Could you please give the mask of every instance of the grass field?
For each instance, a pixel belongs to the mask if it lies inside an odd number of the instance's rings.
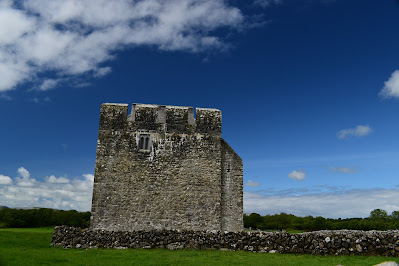
[[[320,256],[304,255],[282,254],[268,254],[237,251],[195,250],[181,250],[173,251],[161,249],[152,250],[132,249],[119,250],[109,249],[92,249],[88,250],[72,249],[65,249],[49,246],[53,228],[27,228],[25,229],[0,229],[0,265],[51,265],[55,264],[62,265],[340,265],[374,265],[386,261],[395,261],[399,262],[399,258],[374,257],[356,256]]]

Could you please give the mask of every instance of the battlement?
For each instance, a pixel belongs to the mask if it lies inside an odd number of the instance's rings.
[[[131,112],[128,116],[128,104],[103,103],[101,107],[100,125],[100,129],[123,129],[129,123],[138,130],[155,131],[162,131],[170,133],[196,133],[221,134],[221,111],[213,108],[196,108],[196,117],[194,117],[194,107],[162,105],[146,104],[133,103]]]

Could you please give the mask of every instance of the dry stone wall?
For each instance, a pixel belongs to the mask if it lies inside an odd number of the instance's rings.
[[[55,227],[51,245],[67,248],[138,248],[199,249],[241,250],[257,252],[326,255],[366,255],[389,256],[399,256],[399,231],[354,231],[350,230],[318,231],[299,234],[290,234],[286,232],[234,232],[178,230],[125,231],[118,231],[90,230],[63,226]]]
[[[242,183],[243,175],[242,160],[227,144],[221,137],[221,112],[216,109],[197,108],[195,119],[192,107],[163,106],[157,105],[134,104],[130,116],[128,116],[128,104],[103,104],[101,109],[92,204],[91,229],[102,229],[110,231],[120,231],[174,229],[240,231],[243,224]]]

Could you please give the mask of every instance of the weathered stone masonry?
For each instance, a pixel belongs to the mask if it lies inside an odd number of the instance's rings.
[[[299,234],[290,234],[286,232],[227,232],[194,231],[186,230],[179,231],[173,230],[160,230],[125,232],[113,232],[101,230],[92,231],[87,229],[60,226],[55,228],[52,240],[52,245],[67,248],[154,248],[180,249],[184,248],[195,249],[214,249],[241,250],[258,252],[324,255],[360,255],[399,256],[399,231],[356,231],[352,230],[318,231]]]
[[[172,229],[241,231],[243,223],[243,167],[242,160],[221,137],[221,113],[218,109],[196,108],[196,118],[192,107],[184,107],[140,104],[133,104],[131,113],[128,117],[128,104],[103,104],[101,108],[92,207],[91,230],[102,229],[110,231],[122,231]]]

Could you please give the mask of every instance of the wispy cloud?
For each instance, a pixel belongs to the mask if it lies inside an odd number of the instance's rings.
[[[0,93],[0,99],[3,99],[7,101],[12,101],[12,97],[11,97],[8,95],[4,93]]]
[[[302,169],[298,170],[295,170],[288,174],[288,178],[289,177],[292,179],[301,181],[305,180],[306,176],[306,171]]]
[[[383,98],[399,98],[399,70],[395,70],[392,74],[390,78],[386,81],[385,81],[383,89],[380,91],[379,96]]]
[[[271,5],[276,4],[280,4],[284,1],[280,0],[254,0],[254,5],[259,6],[263,8],[269,7]]]
[[[62,79],[45,79],[45,81],[44,79],[38,89],[41,91],[45,91],[55,88],[60,81]]]
[[[373,132],[372,128],[368,125],[359,125],[354,128],[343,129],[341,130],[337,133],[337,137],[340,139],[344,139],[352,137],[361,137],[369,135]]]
[[[355,173],[356,171],[356,169],[352,168],[340,167],[336,167],[330,166],[329,168],[332,172],[337,173]]]
[[[45,177],[45,181],[48,183],[55,183],[62,184],[66,184],[70,183],[70,180],[68,178],[64,177],[58,177],[58,178],[53,175],[52,175],[48,177]]]
[[[31,97],[30,101],[37,104],[37,102],[38,104],[40,100],[36,97],[32,98]]]
[[[340,186],[322,185],[318,185],[316,186],[298,187],[283,189],[278,189],[270,187],[271,188],[262,189],[255,191],[251,191],[254,192],[259,193],[263,195],[272,196],[286,196],[284,197],[293,196],[300,196],[313,194],[330,193],[336,193],[338,194],[348,190],[348,186]]]
[[[0,175],[0,200],[1,204],[10,207],[42,207],[60,209],[75,209],[81,211],[89,211],[91,207],[91,202],[94,176],[91,174],[85,174],[81,177],[72,179],[65,177],[57,177],[53,175],[39,179],[44,181],[32,178],[30,172],[22,166],[18,170],[18,176],[14,178],[15,182],[8,176]]]
[[[370,189],[366,190],[351,190],[340,192],[306,194],[298,196],[290,195],[267,195],[257,192],[244,192],[244,213],[250,213],[255,212],[262,215],[269,214],[277,214],[283,212],[293,214],[299,216],[304,216],[308,215],[335,218],[367,217],[371,211],[378,208],[386,210],[389,213],[393,211],[399,210],[399,204],[396,199],[399,198],[399,189]]]
[[[244,186],[249,187],[257,187],[261,185],[259,184],[261,183],[257,182],[251,180],[248,180],[247,183],[244,184]]]
[[[51,98],[47,96],[43,98],[35,97],[31,98],[29,101],[34,103],[36,104],[43,103],[47,103],[51,102]]]
[[[216,35],[215,30],[222,28],[227,29],[235,29],[241,27],[244,21],[244,17],[239,9],[229,6],[224,0],[205,0],[201,1],[189,0],[144,0],[140,1],[120,0],[111,1],[103,0],[66,0],[62,1],[46,0],[39,1],[33,0],[14,1],[4,0],[0,2],[0,93],[14,89],[19,85],[29,81],[35,83],[40,90],[48,90],[56,87],[60,78],[68,80],[83,74],[88,74],[94,77],[101,77],[111,72],[111,68],[103,64],[117,56],[116,52],[125,49],[141,46],[150,46],[165,51],[184,51],[194,53],[212,50],[225,50],[228,46],[224,41],[223,36]],[[58,78],[48,80],[41,80],[41,76],[49,70]]]
[[[294,157],[266,158],[262,159],[246,160],[246,167],[253,168],[264,168],[287,167],[294,167],[306,165],[316,165],[320,166],[320,164],[329,165],[333,162],[341,162],[340,164],[348,163],[348,161],[356,161],[360,160],[364,161],[369,160],[378,161],[376,160],[387,161],[391,161],[399,156],[399,152],[374,152],[372,153],[348,154],[328,155],[308,156]]]

